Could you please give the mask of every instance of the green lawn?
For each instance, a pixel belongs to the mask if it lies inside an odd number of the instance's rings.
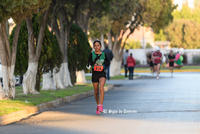
[[[59,98],[61,98],[75,94],[81,93],[84,92],[93,90],[93,88],[92,84],[85,84],[83,85],[76,85],[72,87],[69,87],[65,89],[59,90],[55,90],[45,91],[41,90],[39,95],[26,95],[22,94],[23,90],[22,91],[22,87],[16,87],[16,97],[15,99],[7,100],[0,100],[0,116],[3,115],[16,111],[17,111],[28,108],[28,107],[37,105],[43,103],[55,100]],[[29,102],[30,103],[26,103],[25,100]],[[104,85],[107,86],[107,85],[108,84]]]
[[[184,66],[180,69],[200,69],[200,66]]]

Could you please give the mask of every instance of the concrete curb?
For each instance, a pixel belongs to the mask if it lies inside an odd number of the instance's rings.
[[[22,119],[27,118],[33,115],[46,110],[60,106],[63,103],[67,103],[81,99],[91,96],[93,96],[94,92],[94,90],[92,90],[90,91],[78,94],[75,94],[71,96],[69,96],[62,98],[49,102],[40,104],[36,106],[34,106],[25,110],[22,110],[5,115],[1,116],[0,117],[0,126],[2,125],[6,125],[14,122],[19,121]],[[106,92],[114,89],[114,85],[109,85],[106,87],[104,87],[104,91]]]

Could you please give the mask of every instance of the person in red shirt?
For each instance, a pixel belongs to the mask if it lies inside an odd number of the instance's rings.
[[[129,80],[133,80],[134,72],[133,74],[134,70],[134,67],[136,63],[134,58],[132,57],[132,53],[130,53],[130,55],[127,59],[127,66],[129,69]]]
[[[154,71],[157,71],[157,79],[159,79],[160,69],[161,61],[163,57],[162,58],[162,53],[160,52],[160,48],[158,47],[157,46],[156,50],[152,55],[154,66]]]

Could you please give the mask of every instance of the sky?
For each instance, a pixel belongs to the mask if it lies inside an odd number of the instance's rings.
[[[181,9],[182,5],[185,0],[174,0],[174,4],[178,4],[179,5],[178,9]],[[189,6],[191,8],[193,8],[193,1],[195,0],[188,0]]]

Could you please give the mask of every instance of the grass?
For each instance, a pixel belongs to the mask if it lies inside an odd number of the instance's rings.
[[[1,100],[0,103],[0,116],[11,113],[17,111],[22,110],[28,108],[32,106],[35,106],[39,104],[55,100],[59,98],[64,98],[62,97],[70,96],[74,94],[76,94],[93,90],[93,88],[92,84],[85,84],[83,85],[76,85],[72,87],[69,87],[65,89],[59,90],[53,90],[45,91],[41,90],[39,95],[30,95],[32,94],[24,95],[23,92],[22,87],[16,87],[16,97],[15,99],[7,100]],[[24,102],[26,101],[30,103],[28,103]],[[108,84],[104,85],[107,86]]]
[[[180,69],[200,69],[200,66],[184,66]]]

